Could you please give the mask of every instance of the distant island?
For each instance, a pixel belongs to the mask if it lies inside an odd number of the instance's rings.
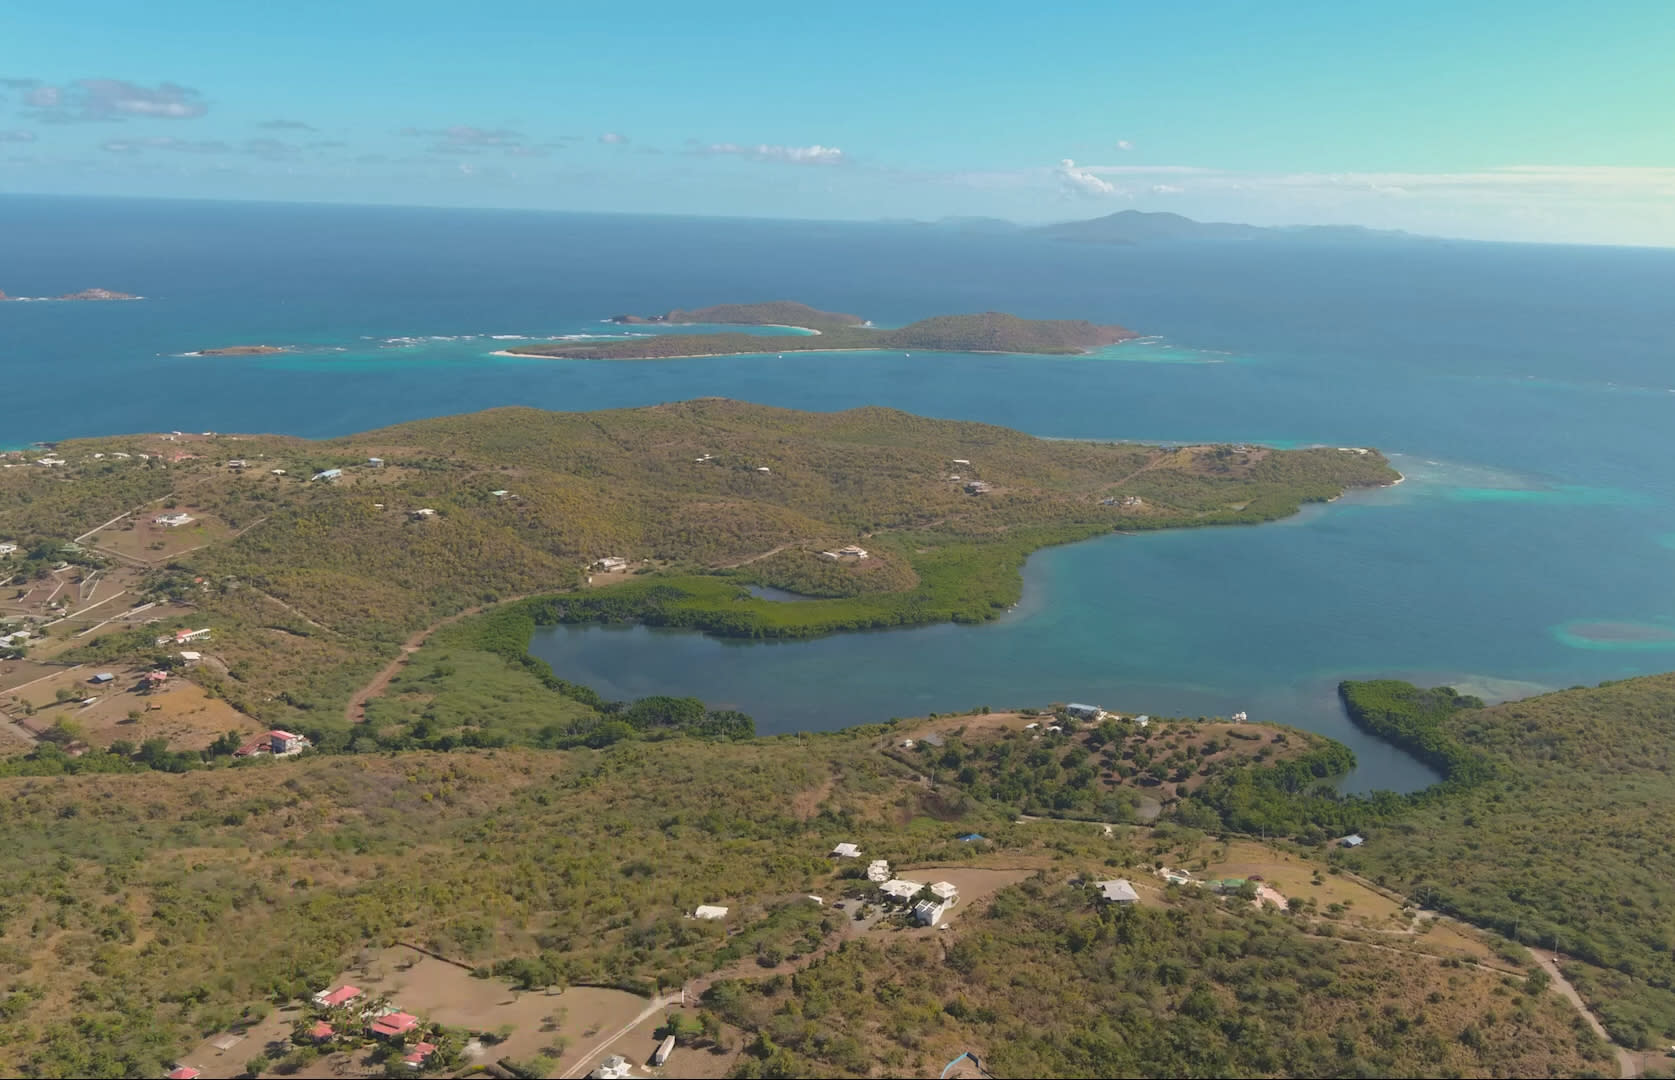
[[[35,299],[50,299],[67,301],[139,300],[141,296],[100,288],[89,288],[81,291],[48,298],[13,297],[0,290],[0,301],[23,301]]]
[[[644,322],[695,321],[794,326],[815,331],[812,335],[767,337],[748,333],[668,334],[620,340],[558,342],[517,346],[501,351],[505,355],[585,359],[644,359],[793,352],[896,349],[950,352],[984,352],[1034,354],[1078,354],[1138,337],[1137,333],[1120,326],[1100,325],[1084,320],[1030,320],[999,312],[936,316],[896,329],[875,329],[855,316],[822,312],[802,304],[775,302],[763,304],[727,305],[638,320]],[[613,321],[622,322],[636,317],[619,315]]]
[[[1120,246],[1142,246],[1200,242],[1242,242],[1303,241],[1315,243],[1364,243],[1378,241],[1414,241],[1434,239],[1396,230],[1383,230],[1351,225],[1311,225],[1267,226],[1222,222],[1201,222],[1173,212],[1129,209],[1096,218],[1036,225],[1027,225],[992,217],[948,217],[934,221],[890,220],[880,223],[904,225],[975,235],[1034,236],[1057,241]]]
[[[264,355],[290,352],[290,348],[268,345],[237,345],[197,350],[187,355],[203,356],[207,357]]]
[[[725,304],[690,310],[676,309],[660,315],[642,316],[627,314],[614,316],[608,321],[626,325],[649,324],[679,325],[684,324],[729,324],[790,327],[815,330],[870,325],[857,315],[822,311],[797,301],[770,301],[750,304]]]

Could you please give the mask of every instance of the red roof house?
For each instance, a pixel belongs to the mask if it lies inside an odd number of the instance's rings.
[[[419,1067],[436,1049],[436,1045],[426,1042],[417,1043],[411,1052],[404,1056],[403,1060],[411,1067]]]
[[[419,1022],[416,1016],[402,1012],[395,1012],[377,1018],[369,1026],[369,1030],[372,1034],[382,1037],[399,1037],[414,1029]]]
[[[198,1080],[201,1074],[200,1070],[189,1066],[177,1066],[167,1074],[169,1080]]]
[[[348,985],[344,985],[330,991],[317,993],[314,997],[315,1003],[326,1008],[335,1008],[343,1005],[362,994],[361,989]]]
[[[316,1041],[327,1041],[335,1035],[335,1031],[331,1024],[325,1021],[317,1021],[309,1031],[310,1037]]]

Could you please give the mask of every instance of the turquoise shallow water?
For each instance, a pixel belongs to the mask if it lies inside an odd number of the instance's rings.
[[[944,708],[1076,698],[1162,714],[1247,712],[1351,740],[1364,764],[1351,786],[1412,786],[1425,778],[1407,758],[1354,736],[1331,692],[1341,677],[1396,674],[1504,696],[1675,667],[1656,632],[1675,617],[1675,348],[1666,309],[1675,289],[1675,252],[1446,243],[1099,248],[893,226],[617,218],[522,213],[0,198],[0,289],[35,296],[100,285],[148,296],[133,304],[0,304],[0,368],[7,401],[59,401],[59,407],[0,409],[0,445],[126,430],[262,430],[324,437],[424,416],[511,404],[596,410],[714,394],[809,410],[883,404],[930,415],[996,422],[1048,437],[1381,446],[1409,480],[1265,527],[1117,537],[1042,553],[1027,564],[1024,603],[1000,623],[748,646],[639,630],[554,631],[539,646],[563,674],[616,695],[671,691],[748,705],[765,731],[832,726]],[[603,325],[611,314],[783,296],[895,325],[938,312],[985,310],[1120,322],[1153,337],[1086,357],[858,353],[605,363],[492,357],[514,337],[653,330]],[[188,350],[244,343],[308,344],[310,351],[271,357],[187,358]]]

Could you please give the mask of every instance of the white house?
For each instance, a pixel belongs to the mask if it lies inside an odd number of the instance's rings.
[[[202,653],[197,651],[183,650],[178,654],[183,663],[195,663],[202,660]]]
[[[267,734],[270,741],[271,753],[276,756],[287,756],[299,753],[311,746],[310,740],[304,736],[279,729],[274,729]]]
[[[762,467],[757,467],[756,471],[759,473],[766,474],[771,472],[770,468],[766,466],[760,466]]]
[[[708,920],[719,920],[725,918],[729,910],[728,906],[710,905],[699,905],[693,910],[692,918]]]
[[[1136,903],[1139,897],[1131,883],[1125,879],[1114,879],[1094,883],[1101,893],[1101,900],[1106,903],[1125,905]]]
[[[1074,719],[1090,722],[1097,722],[1105,716],[1104,711],[1099,706],[1076,703],[1066,704],[1065,712]]]
[[[381,468],[384,464],[384,459],[377,457],[369,457],[365,463],[367,468]]]
[[[830,851],[830,856],[842,858],[858,858],[861,854],[861,849],[856,845],[852,843],[839,843]]]
[[[904,879],[895,879],[880,884],[880,892],[889,899],[899,902],[905,902],[910,900],[925,888],[922,883]]]
[[[166,527],[179,527],[191,522],[195,519],[182,511],[169,514],[156,516],[153,520],[155,525]]]
[[[1361,846],[1365,843],[1365,838],[1358,834],[1352,834],[1341,839],[1341,846],[1348,848],[1353,848]]]
[[[342,469],[338,468],[333,468],[318,472],[312,479],[316,481],[336,482],[342,477]]]
[[[609,572],[623,570],[628,566],[628,559],[620,557],[604,557],[597,560],[592,564],[591,569]]]
[[[17,552],[20,549],[16,543],[8,542],[4,542],[0,544],[0,557],[8,556]]]
[[[653,1057],[653,1064],[660,1067],[666,1064],[676,1045],[676,1037],[672,1034],[665,1037]]]
[[[425,520],[437,516],[437,511],[432,508],[420,508],[411,512],[410,517],[414,520]]]
[[[950,905],[958,901],[958,887],[950,882],[942,881],[931,884],[930,889],[933,895],[939,900]]]
[[[890,868],[887,860],[880,859],[870,862],[866,872],[867,880],[877,883],[881,883],[890,880]]]
[[[590,1075],[599,1080],[623,1080],[633,1075],[631,1067],[628,1061],[620,1055],[610,1055],[603,1060]]]
[[[966,466],[971,465],[971,461],[967,459],[952,459],[951,463],[955,465]]]
[[[914,921],[925,926],[933,926],[937,925],[951,904],[947,902],[938,903],[930,900],[921,900],[913,905],[911,915]]]

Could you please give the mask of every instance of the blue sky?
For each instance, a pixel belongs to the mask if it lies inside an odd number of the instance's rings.
[[[1024,221],[1062,220],[1133,208],[1260,223],[1351,223],[1495,239],[1675,245],[1675,4],[1668,0],[1406,3],[987,4],[640,3],[624,6],[508,0],[490,5],[364,0],[248,5],[190,0],[53,5],[0,2],[0,192],[119,194],[856,219],[990,215]]]

